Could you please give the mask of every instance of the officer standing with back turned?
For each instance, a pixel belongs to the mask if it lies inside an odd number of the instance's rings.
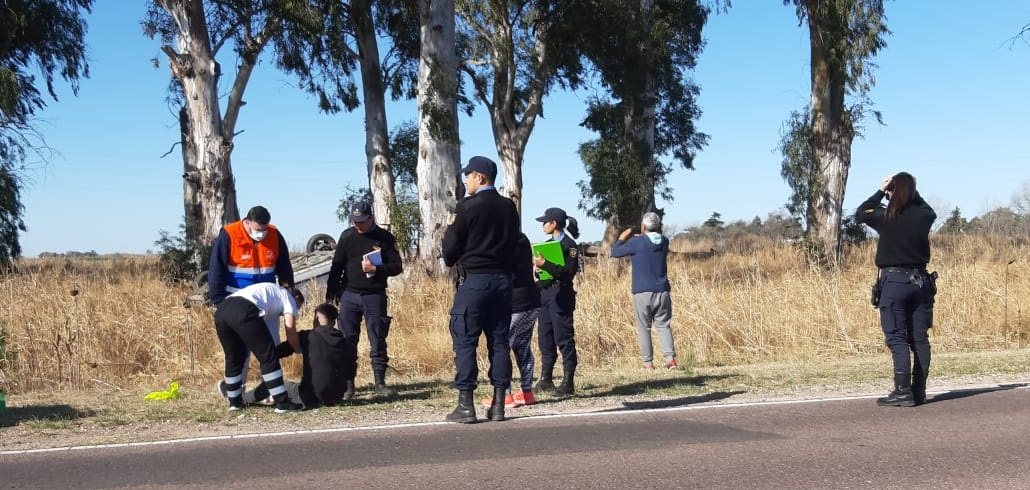
[[[456,368],[454,387],[459,391],[458,405],[445,419],[450,422],[469,423],[477,422],[473,396],[477,385],[478,371],[476,352],[480,334],[485,333],[490,361],[489,378],[494,388],[492,402],[486,417],[494,421],[504,421],[505,395],[510,386],[512,373],[509,342],[509,327],[516,248],[520,234],[519,216],[513,201],[499,194],[494,186],[497,173],[496,163],[487,158],[476,155],[462,170],[468,196],[456,206],[453,222],[444,233],[442,245],[443,258],[447,266],[456,267],[458,283],[451,312],[450,325]]]

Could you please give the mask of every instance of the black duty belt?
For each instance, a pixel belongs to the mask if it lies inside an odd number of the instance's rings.
[[[880,270],[887,273],[923,274],[927,274],[925,267],[885,267]]]

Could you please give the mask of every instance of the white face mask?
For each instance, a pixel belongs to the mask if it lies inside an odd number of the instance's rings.
[[[254,240],[259,242],[263,240],[267,235],[267,230],[262,231],[252,230],[248,230],[249,236]]]

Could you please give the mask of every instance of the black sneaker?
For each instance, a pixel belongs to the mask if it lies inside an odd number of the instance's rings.
[[[223,399],[229,399],[228,394],[227,385],[224,379],[220,379],[216,384],[216,390],[219,392]]]
[[[286,401],[284,402],[277,402],[274,411],[275,413],[279,414],[302,411],[304,409],[304,405],[290,401]]]
[[[237,411],[242,410],[245,406],[242,396],[229,399],[229,404],[228,411]]]

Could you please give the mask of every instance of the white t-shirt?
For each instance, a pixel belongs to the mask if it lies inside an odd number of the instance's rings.
[[[252,303],[258,308],[275,343],[280,343],[279,326],[279,317],[287,314],[296,316],[297,308],[293,297],[286,289],[274,283],[255,283],[233,293],[228,297],[241,297]]]

